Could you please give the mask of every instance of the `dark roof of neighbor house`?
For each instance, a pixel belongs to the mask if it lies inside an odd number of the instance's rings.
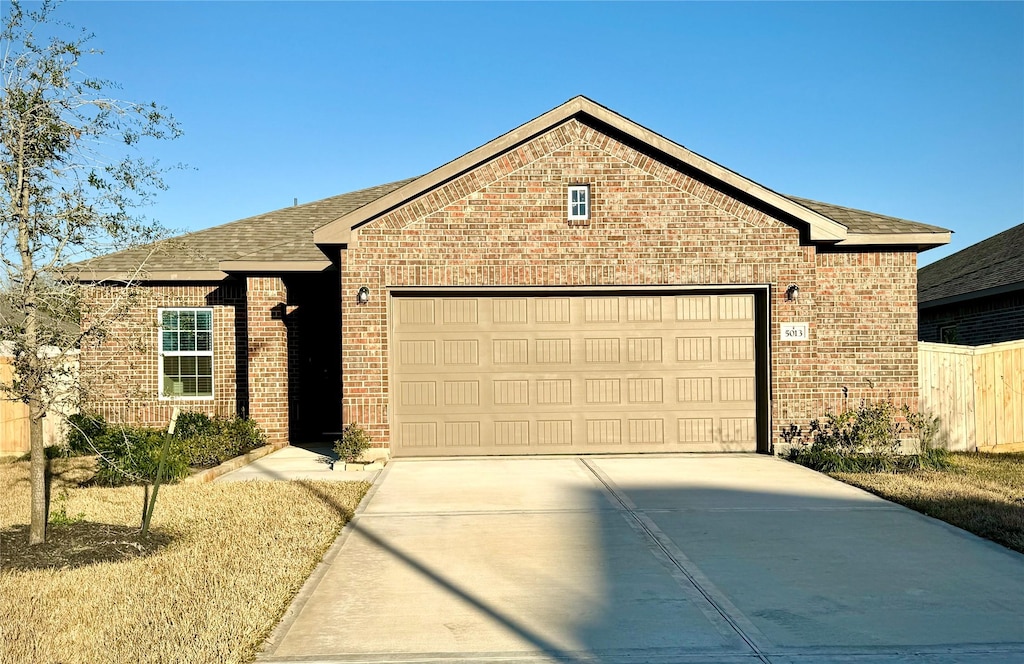
[[[969,299],[973,297],[981,297],[1006,290],[1024,289],[1024,224],[1020,224],[922,268],[918,272],[918,295],[920,304],[930,303],[935,306],[953,299]]]

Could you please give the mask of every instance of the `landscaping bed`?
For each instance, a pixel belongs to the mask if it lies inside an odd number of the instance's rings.
[[[1024,554],[1024,453],[1001,454],[979,453],[953,453],[948,456],[949,468],[896,473],[876,472],[830,472],[830,476],[968,531]]]
[[[7,508],[0,513],[0,624],[3,634],[0,662],[9,662],[249,662],[369,488],[368,483],[328,482],[288,482],[167,485],[160,490],[149,539],[138,536],[144,490],[141,486],[81,487],[95,471],[92,458],[52,459],[51,521],[47,544],[28,548],[29,495],[28,462],[0,463],[0,490]]]

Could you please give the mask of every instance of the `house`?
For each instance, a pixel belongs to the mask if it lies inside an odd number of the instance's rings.
[[[923,341],[948,343],[972,346],[1024,339],[1024,225],[1023,223],[920,269],[918,274],[919,339]]]
[[[916,253],[949,242],[947,229],[779,194],[691,151],[584,97],[578,97],[422,176],[284,209],[187,235],[170,243],[101,257],[82,267],[81,279],[89,283],[86,309],[102,306],[118,294],[118,279],[141,282],[130,315],[98,344],[82,349],[82,372],[103,373],[89,405],[110,418],[164,424],[174,406],[250,416],[262,426],[271,441],[303,441],[355,422],[395,456],[678,451],[770,451],[782,426],[805,422],[852,398],[888,398],[917,407]]]

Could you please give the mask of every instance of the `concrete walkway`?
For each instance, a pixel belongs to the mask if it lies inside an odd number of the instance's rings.
[[[357,514],[296,599],[260,659],[266,662],[421,662],[425,661],[815,663],[823,662],[1006,663],[1024,661],[1024,556],[785,461],[758,455],[701,455],[697,456],[582,457],[392,461],[382,473]]]
[[[269,481],[302,479],[336,481],[373,481],[381,471],[345,471],[342,464],[335,464],[337,456],[330,447],[299,446],[287,446],[238,469],[219,477],[215,482],[229,482],[253,480]],[[337,469],[332,470],[333,463]]]

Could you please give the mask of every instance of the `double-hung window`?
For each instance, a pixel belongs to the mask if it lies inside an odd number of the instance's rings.
[[[568,219],[571,221],[577,221],[588,220],[590,216],[590,189],[589,185],[570,185],[568,188],[568,198],[567,202],[568,212]]]
[[[160,398],[213,398],[213,365],[212,308],[165,308],[159,310],[160,334],[159,370],[160,374]]]

